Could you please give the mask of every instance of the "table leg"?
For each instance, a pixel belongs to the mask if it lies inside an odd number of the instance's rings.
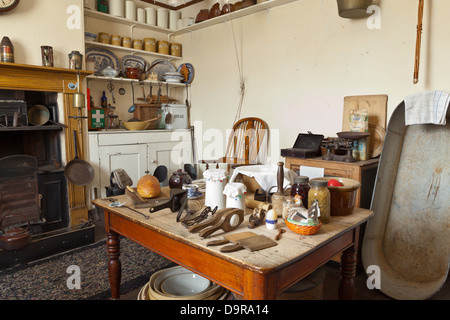
[[[114,232],[109,232],[107,236],[107,254],[109,258],[108,269],[109,279],[111,291],[111,299],[116,300],[120,299],[120,292],[121,272],[120,249],[120,240],[118,234]]]
[[[339,299],[351,300],[353,298],[354,280],[356,272],[357,262],[357,249],[355,245],[354,245],[343,251],[341,259],[341,278],[339,284],[339,292],[338,290]]]

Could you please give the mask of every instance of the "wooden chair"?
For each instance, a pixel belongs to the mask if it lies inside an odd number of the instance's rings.
[[[265,121],[258,118],[243,118],[235,123],[233,130],[229,138],[225,156],[215,160],[200,160],[199,164],[206,164],[206,170],[208,170],[211,163],[216,163],[216,168],[219,168],[219,163],[227,164],[229,170],[233,164],[235,166],[242,165],[259,164],[258,157],[260,151],[266,152],[267,142],[266,137],[268,134],[268,127]]]

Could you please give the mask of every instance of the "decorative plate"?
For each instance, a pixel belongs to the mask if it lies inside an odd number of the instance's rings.
[[[195,75],[195,71],[193,66],[189,63],[183,63],[178,67],[177,71],[183,75],[184,76],[184,80],[182,80],[183,83],[187,83],[188,84],[192,83],[193,80]]]
[[[119,60],[115,54],[108,50],[99,48],[86,48],[86,59],[93,60],[94,62],[94,75],[98,76],[102,76],[102,72],[106,67],[110,66],[118,72],[120,71]]]
[[[377,124],[369,123],[369,127],[370,139],[369,143],[370,145],[369,149],[369,153],[372,159],[380,155],[382,151],[383,146],[386,133],[386,130],[381,126]]]
[[[122,58],[122,60],[121,69],[123,73],[126,73],[126,69],[129,67],[137,67],[143,71],[146,71],[148,68],[148,62],[144,59],[142,57],[131,55],[127,55]]]
[[[149,72],[153,72],[157,74],[158,76],[158,81],[164,81],[164,75],[169,72],[176,72],[176,68],[173,64],[173,63],[167,60],[162,59],[158,59],[156,60],[155,60],[151,63]]]

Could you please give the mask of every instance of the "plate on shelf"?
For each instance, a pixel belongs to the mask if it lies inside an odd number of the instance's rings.
[[[178,67],[177,72],[181,73],[185,79],[181,81],[184,83],[190,84],[193,80],[195,75],[195,71],[193,66],[189,63],[183,63]]]
[[[127,55],[122,58],[122,60],[121,69],[124,74],[126,73],[126,69],[129,67],[137,67],[141,69],[142,71],[146,71],[148,68],[148,62],[144,59],[142,57],[131,55]]]
[[[116,70],[118,72],[120,71],[119,60],[115,54],[108,50],[99,48],[86,48],[86,60],[94,60],[94,75],[98,76],[102,76],[102,70],[109,66]]]
[[[176,68],[174,64],[171,62],[167,60],[163,59],[157,59],[152,62],[150,66],[150,72],[155,72],[158,76],[158,81],[164,81],[164,74],[172,72],[176,72]]]

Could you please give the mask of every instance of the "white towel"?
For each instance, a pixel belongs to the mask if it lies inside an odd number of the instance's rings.
[[[406,110],[405,115],[405,125],[424,124],[446,125],[446,116],[448,107],[450,100],[450,94],[442,91],[426,91],[408,96],[405,100],[405,106]]]

